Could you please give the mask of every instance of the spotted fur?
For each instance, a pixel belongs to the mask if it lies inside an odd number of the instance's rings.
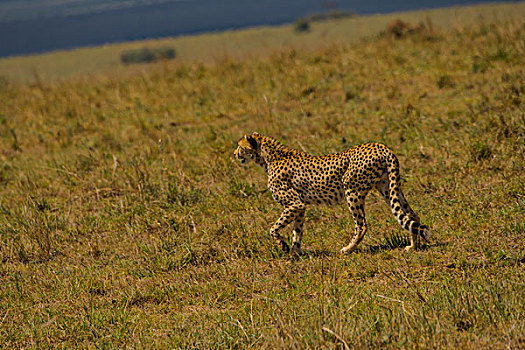
[[[289,247],[279,232],[287,225],[293,221],[293,239],[292,252],[300,255],[306,205],[311,204],[335,205],[346,201],[355,222],[354,236],[349,244],[340,250],[343,254],[354,250],[363,238],[367,230],[364,207],[365,197],[372,188],[376,188],[382,195],[400,225],[411,233],[411,244],[404,249],[410,250],[419,246],[419,235],[428,241],[430,235],[428,227],[421,224],[418,216],[410,207],[401,191],[398,159],[387,146],[377,143],[369,143],[356,146],[339,153],[320,156],[312,156],[300,151],[288,148],[269,137],[255,133],[245,136],[240,140],[234,154],[242,163],[250,159],[264,168],[268,176],[268,187],[274,197],[284,208],[280,217],[271,228],[270,233],[275,242],[280,245],[285,252],[289,252]]]

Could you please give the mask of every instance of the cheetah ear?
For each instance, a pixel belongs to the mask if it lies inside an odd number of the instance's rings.
[[[258,148],[258,144],[256,139],[250,135],[248,136],[249,135],[245,136],[245,139],[249,142],[251,147],[255,150],[259,149]]]

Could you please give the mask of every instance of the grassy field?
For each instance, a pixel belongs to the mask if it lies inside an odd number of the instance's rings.
[[[487,22],[451,30],[429,30],[397,40],[385,36],[350,45],[338,44],[312,51],[290,50],[251,60],[223,59],[212,65],[175,62],[154,65],[144,73],[79,78],[60,82],[36,81],[28,85],[3,81],[0,87],[0,345],[5,348],[115,348],[120,347],[221,348],[409,348],[516,349],[525,347],[525,111],[525,29],[523,20],[493,24]],[[408,239],[378,195],[370,195],[366,203],[369,231],[358,252],[342,257],[338,252],[352,236],[353,224],[346,207],[310,207],[303,240],[304,256],[294,260],[274,247],[267,231],[282,211],[266,189],[264,172],[256,166],[242,166],[232,157],[237,139],[254,130],[275,137],[287,145],[317,154],[335,152],[367,140],[387,143],[400,157],[404,191],[412,206],[434,233],[432,243],[410,254],[402,250]]]
[[[0,76],[14,81],[33,82],[37,80],[47,80],[66,79],[81,75],[114,75],[118,76],[132,72],[148,70],[149,66],[139,66],[132,70],[120,64],[120,56],[123,51],[145,47],[172,46],[177,50],[177,60],[186,64],[195,62],[220,63],[224,58],[239,59],[266,57],[282,50],[292,48],[303,50],[322,49],[334,44],[348,44],[358,42],[364,38],[374,36],[384,29],[390,21],[396,18],[415,23],[431,21],[436,28],[460,28],[470,24],[494,21],[520,20],[525,17],[525,3],[505,3],[463,7],[455,7],[380,15],[358,17],[325,22],[313,23],[310,32],[298,34],[293,30],[293,24],[273,27],[257,27],[248,29],[153,40],[131,42],[70,50],[65,50],[39,55],[32,55],[0,59]]]

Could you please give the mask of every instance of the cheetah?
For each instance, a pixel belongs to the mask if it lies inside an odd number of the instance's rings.
[[[286,254],[291,250],[279,232],[293,221],[292,255],[302,255],[301,245],[306,205],[311,204],[335,205],[346,201],[355,223],[354,235],[349,244],[341,249],[341,253],[349,253],[355,250],[367,232],[364,207],[365,197],[373,187],[378,190],[391,210],[395,218],[402,227],[410,232],[410,245],[404,248],[407,252],[419,246],[419,235],[428,242],[430,237],[429,228],[421,223],[418,215],[411,209],[400,188],[399,161],[391,149],[381,143],[368,143],[355,146],[339,153],[320,156],[313,156],[301,151],[285,147],[274,139],[257,133],[252,133],[241,138],[233,155],[242,163],[253,161],[267,171],[269,189],[274,199],[284,207],[282,214],[270,229],[270,235]]]

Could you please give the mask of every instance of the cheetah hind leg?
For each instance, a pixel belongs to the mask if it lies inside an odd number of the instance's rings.
[[[347,191],[346,196],[349,208],[352,215],[355,223],[355,229],[353,238],[351,242],[346,246],[341,249],[341,254],[346,254],[350,253],[355,250],[357,246],[362,240],[367,232],[367,228],[364,209],[364,201],[365,195],[360,196],[356,193],[351,191]]]

